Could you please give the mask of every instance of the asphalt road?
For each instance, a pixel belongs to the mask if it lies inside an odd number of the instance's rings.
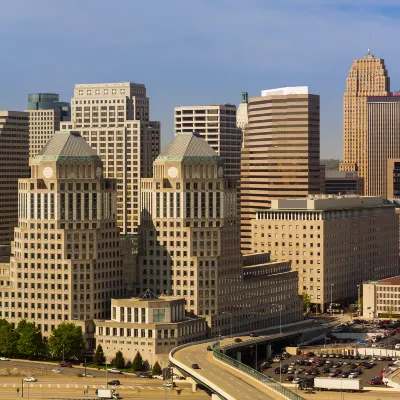
[[[207,347],[208,343],[204,343],[202,344],[193,345],[178,351],[174,355],[175,359],[181,362],[190,368],[193,364],[197,363],[201,369],[197,371],[204,377],[215,384],[227,393],[236,399],[241,400],[272,400],[275,398],[268,395],[253,385],[251,381],[238,378],[237,376],[208,360],[207,355]]]

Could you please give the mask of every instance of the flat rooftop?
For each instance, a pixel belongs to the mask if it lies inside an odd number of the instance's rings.
[[[305,94],[309,94],[308,86],[295,86],[291,87],[286,87],[271,89],[266,90],[262,90],[261,95],[262,96],[281,96],[290,95]]]
[[[400,276],[394,276],[396,277],[392,277],[381,280],[376,282],[377,284],[382,285],[400,285]]]

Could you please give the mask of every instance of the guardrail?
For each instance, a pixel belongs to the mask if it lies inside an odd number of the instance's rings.
[[[272,379],[267,377],[261,373],[246,365],[224,354],[221,350],[219,342],[212,343],[213,357],[228,365],[234,368],[251,377],[264,385],[268,388],[278,393],[287,399],[292,400],[304,400],[304,398],[286,387],[282,385],[278,382]]]

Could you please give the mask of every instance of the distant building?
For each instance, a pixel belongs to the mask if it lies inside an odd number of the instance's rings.
[[[388,199],[400,199],[400,158],[393,159],[387,159],[387,188],[386,195]]]
[[[364,191],[364,179],[358,176],[358,172],[352,171],[325,171],[325,187],[324,194],[341,195],[363,195]]]
[[[50,139],[55,132],[60,130],[60,123],[63,121],[69,121],[71,117],[70,112],[70,104],[67,102],[59,102],[59,95],[54,93],[34,93],[28,95],[28,110],[26,111],[29,115],[29,153],[30,157],[34,157]]]
[[[197,132],[224,161],[224,170],[225,177],[233,179],[238,179],[240,174],[240,154],[242,142],[242,135],[241,130],[237,128],[236,110],[236,106],[232,104],[216,104],[218,105],[194,106],[185,106],[175,107],[175,133],[190,133]]]
[[[13,237],[14,228],[18,223],[18,179],[27,178],[30,176],[29,160],[29,125],[28,114],[24,112],[12,111],[0,111],[0,194],[1,198],[0,217],[0,246],[5,246],[2,252],[4,256],[9,248]]]
[[[318,306],[321,311],[329,307],[331,301],[344,303],[357,297],[357,286],[366,280],[382,279],[399,274],[399,217],[395,211],[395,207],[379,197],[363,197],[351,196],[347,197],[309,196],[309,198],[272,200],[271,209],[257,211],[256,219],[252,220],[252,252],[269,252],[274,259],[292,262],[292,270],[299,273],[299,294],[306,293],[311,296],[311,303]]]
[[[131,235],[137,233],[139,221],[140,197],[140,179],[152,176],[152,163],[160,151],[160,121],[150,121],[150,108],[145,85],[128,82],[119,83],[81,84],[75,85],[72,103],[72,121],[73,129],[79,131],[88,143],[101,157],[104,167],[104,173],[106,177],[116,179],[117,185],[118,225],[123,235]]]
[[[371,281],[363,283],[363,317],[372,319],[375,318],[400,318],[400,276],[398,275],[389,278],[377,281]]]
[[[169,365],[168,355],[172,349],[182,344],[198,341],[206,338],[206,321],[202,318],[187,316],[185,310],[185,302],[183,298],[167,296],[157,296],[147,289],[139,298],[111,299],[111,320],[95,320],[96,330],[95,336],[97,344],[101,345],[108,360],[115,358],[116,351],[122,351],[125,361],[133,361],[137,351],[151,366],[157,361],[164,367]]]
[[[367,102],[368,120],[367,143],[367,158],[366,195],[390,198],[388,191],[388,185],[392,183],[388,181],[388,160],[393,159],[400,158],[400,95],[395,96],[382,96],[368,97]]]
[[[280,198],[294,198],[321,193],[320,138],[320,99],[318,95],[310,94],[307,87],[288,87],[261,91],[261,96],[249,99],[248,108],[248,123],[244,133],[241,160],[240,194],[241,242],[242,252],[247,253],[251,251],[251,221],[256,215],[256,210],[269,208],[272,200]]]
[[[368,51],[368,55],[361,59],[355,60],[350,69],[348,77],[346,79],[346,90],[344,94],[344,159],[340,166],[340,171],[357,171],[360,177],[367,179],[367,141],[368,121],[367,98],[370,96],[387,96],[390,91],[390,79],[383,59],[376,58]],[[369,187],[366,181],[365,188]]]
[[[238,107],[237,112],[237,119],[236,123],[238,128],[244,130],[248,123],[248,93],[243,91],[242,95],[242,99],[241,103]]]

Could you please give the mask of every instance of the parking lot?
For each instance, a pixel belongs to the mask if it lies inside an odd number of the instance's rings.
[[[282,380],[282,383],[292,383],[287,377],[292,376],[305,380],[317,377],[327,377],[334,374],[336,378],[342,378],[344,374],[349,374],[349,371],[359,371],[362,373],[357,377],[362,380],[363,387],[371,387],[371,379],[381,374],[384,369],[390,365],[394,365],[398,360],[397,358],[386,357],[358,356],[346,356],[338,354],[316,354],[307,352],[310,355],[290,356],[279,362],[271,360],[270,368],[262,370],[264,374],[278,381]],[[279,372],[281,364],[282,368],[282,373]]]

